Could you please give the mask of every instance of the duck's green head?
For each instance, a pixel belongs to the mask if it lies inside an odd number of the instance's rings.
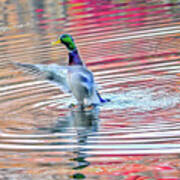
[[[70,52],[71,51],[72,51],[76,49],[76,46],[73,39],[71,35],[67,34],[63,34],[57,38],[59,39],[51,44],[55,45],[60,44],[64,44]]]

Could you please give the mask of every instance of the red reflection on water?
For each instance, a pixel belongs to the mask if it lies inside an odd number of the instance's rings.
[[[131,176],[124,179],[127,180],[148,180],[150,178],[148,177],[137,175],[133,175],[135,176]]]
[[[133,179],[140,180],[150,179],[165,180],[178,180],[178,171],[179,159],[175,160],[175,158],[171,158],[171,155],[167,155],[166,158],[162,155],[146,156],[141,155],[127,156],[109,155],[105,155],[101,157],[98,162],[98,157],[95,159],[91,159],[90,157],[89,162],[90,160],[92,166],[87,168],[87,169],[82,170],[87,174],[91,174],[91,173],[99,175],[119,176],[123,176],[126,180],[135,180]],[[108,158],[112,158],[108,161],[106,161],[102,162],[101,158],[104,157],[103,159]],[[172,157],[175,157],[179,155],[177,155],[172,155]],[[115,161],[112,157],[117,157]],[[117,159],[119,159],[119,163],[118,165],[118,161]],[[161,160],[163,159],[164,161]]]
[[[44,12],[44,9],[36,9],[35,12],[40,13],[40,12]]]
[[[120,62],[122,66],[122,64],[123,64],[125,60],[130,61],[130,60],[133,61],[145,59],[145,61],[148,61],[146,60],[152,56],[150,55],[146,55],[142,56],[139,56],[133,57],[130,59],[131,58],[124,59],[126,58],[111,57],[109,56],[105,58],[108,58],[101,61],[100,60],[97,62],[91,62],[85,63],[89,66],[95,65],[96,63],[96,65],[100,64],[105,65],[104,63],[109,63]],[[177,54],[179,52],[165,52],[163,53],[159,53],[155,55],[158,57],[168,57],[166,56]],[[169,59],[164,59],[164,61],[169,61]]]

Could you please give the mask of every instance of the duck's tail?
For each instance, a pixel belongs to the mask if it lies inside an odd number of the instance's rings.
[[[99,99],[100,103],[105,103],[110,101],[110,99],[103,99],[98,91],[96,91],[96,93]]]

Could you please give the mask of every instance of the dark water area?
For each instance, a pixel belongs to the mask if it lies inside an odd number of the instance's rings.
[[[48,0],[0,0],[0,7],[0,147],[0,179],[21,179],[26,180],[57,179],[120,180],[180,180],[180,175],[180,0],[174,0],[134,0],[125,1],[119,0],[58,0],[54,1]],[[64,46],[52,47],[51,43],[62,33],[68,33],[73,36],[82,58],[89,69],[93,72],[99,91],[104,98],[111,99],[111,102],[106,103],[90,111],[76,111],[69,108],[69,104],[75,103],[75,99],[68,93],[64,93],[56,86],[43,79],[40,75],[24,71],[14,66],[13,62],[37,64],[48,64],[55,63],[61,65],[67,65],[67,51]]]

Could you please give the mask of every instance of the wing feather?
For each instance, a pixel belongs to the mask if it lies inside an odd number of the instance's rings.
[[[18,63],[14,63],[15,66],[19,68],[23,69],[24,72],[28,73],[45,78],[47,80],[51,83],[55,84],[56,86],[60,87],[61,90],[65,92],[70,92],[70,90],[69,86],[67,82],[67,77],[68,67],[66,66],[60,66],[56,64],[45,65],[43,64],[34,64]]]

